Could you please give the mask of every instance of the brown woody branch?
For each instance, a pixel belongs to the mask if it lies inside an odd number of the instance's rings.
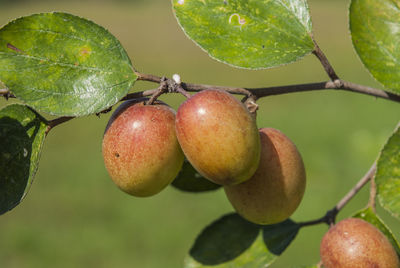
[[[219,89],[234,94],[244,95],[248,97],[255,97],[256,99],[268,96],[310,91],[323,90],[341,90],[368,95],[393,101],[400,102],[400,96],[386,91],[349,82],[339,79],[333,81],[329,81],[313,83],[300,84],[280,86],[274,87],[252,88],[228,87],[202,84],[182,83],[182,88],[190,92],[196,92],[209,89]],[[137,72],[138,80],[160,83],[161,81],[161,77]]]
[[[332,66],[323,52],[318,45],[314,38],[312,38],[314,43],[314,49],[312,53],[319,59],[325,71],[328,75],[332,81],[338,80],[339,78]]]
[[[237,94],[244,95],[250,97],[252,96],[252,94],[248,89],[237,87],[231,87],[219,86],[211,85],[199,84],[185,83],[183,82],[180,84],[183,89],[190,92],[196,92],[209,89],[217,89],[226,91],[233,94]],[[157,83],[161,83],[162,79],[162,77],[160,77],[153,75],[136,72],[137,77],[138,75],[138,80],[152,82]]]
[[[313,83],[289,85],[284,86],[257,88],[249,88],[229,87],[209,85],[201,84],[181,83],[173,90],[167,92],[173,92],[180,93],[188,97],[187,91],[190,92],[196,92],[209,89],[219,89],[234,94],[245,95],[245,100],[251,100],[249,103],[254,106],[254,112],[257,108],[255,101],[259,98],[275,95],[279,95],[300,92],[323,90],[343,90],[368,95],[378,98],[389,100],[400,103],[400,96],[386,91],[337,79],[338,80]],[[153,96],[159,97],[160,88],[153,89],[127,94],[121,101],[132,99]],[[143,74],[136,72],[138,76],[138,80],[147,81],[158,83],[162,83],[162,77],[147,74]],[[0,96],[3,96],[7,99],[16,97],[7,89],[0,89]],[[61,117],[54,120],[54,126],[66,122],[74,117]],[[110,111],[112,109],[107,109],[99,113],[105,113]],[[53,126],[50,126],[47,132],[51,130]],[[167,79],[169,81],[173,80]]]

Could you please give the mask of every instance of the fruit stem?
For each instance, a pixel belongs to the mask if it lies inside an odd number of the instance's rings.
[[[162,77],[160,82],[160,86],[158,87],[157,91],[154,92],[151,97],[146,103],[146,105],[152,105],[157,99],[157,98],[163,94],[168,92],[168,82],[166,77]]]

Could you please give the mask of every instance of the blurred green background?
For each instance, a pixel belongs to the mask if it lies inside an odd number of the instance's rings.
[[[187,194],[170,187],[155,197],[142,199],[128,196],[115,187],[106,173],[101,154],[101,142],[104,129],[110,114],[99,117],[93,116],[73,120],[54,129],[46,139],[37,175],[29,194],[17,208],[0,217],[0,267],[149,267],[178,268],[198,233],[209,223],[232,210],[222,191],[203,194]],[[295,142],[303,156],[307,171],[308,179],[305,197],[292,219],[302,221],[320,217],[338,201],[367,171],[399,120],[400,108],[399,104],[367,96],[339,91],[322,91],[269,97],[259,101],[258,127],[277,127]],[[65,11],[88,18],[105,27],[122,42],[137,69],[141,72],[169,76],[178,72],[186,82],[234,86],[257,87],[323,81],[328,79],[316,57],[309,56],[296,63],[270,70],[254,71],[235,69],[211,59],[184,35],[174,18],[169,1],[138,1],[131,0],[109,1],[10,1],[0,0],[0,24],[3,25],[14,18],[34,13],[50,11]],[[347,24],[347,1],[315,1],[309,1],[314,27],[315,37],[342,79],[376,87],[380,87],[366,71],[353,50]],[[272,267],[298,267],[319,262],[319,242],[327,226],[319,225],[302,229],[296,239]],[[339,220],[364,207],[368,198],[368,186],[339,214]],[[400,225],[379,207],[380,215],[400,238]],[[177,95],[161,97],[176,109],[183,98]],[[154,84],[137,82],[133,90],[153,88]],[[4,100],[0,100],[0,107],[8,103]]]

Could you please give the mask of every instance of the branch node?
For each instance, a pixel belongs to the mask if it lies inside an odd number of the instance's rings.
[[[256,113],[259,107],[257,103],[256,104],[256,99],[254,95],[253,95],[245,97],[242,101],[248,110],[252,115],[256,115]]]
[[[344,84],[344,82],[342,80],[338,79],[337,79],[333,81],[333,83],[335,86],[335,88],[339,89],[343,88]]]
[[[327,212],[325,216],[324,215],[325,220],[324,222],[330,226],[332,226],[334,225],[336,221],[336,217],[339,211],[335,206],[334,208],[328,211]]]
[[[146,105],[152,105],[157,99],[160,96],[164,93],[170,92],[169,91],[169,81],[166,77],[162,77],[160,80],[160,85],[157,90],[153,93],[149,100],[146,103]]]
[[[168,82],[168,93],[179,93],[186,97],[186,98],[190,98],[192,96],[183,88],[182,84],[185,84],[181,82],[181,78],[179,74],[174,74],[171,81],[170,79]]]

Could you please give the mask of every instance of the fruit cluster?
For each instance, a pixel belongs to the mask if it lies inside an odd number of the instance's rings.
[[[186,158],[197,171],[208,180],[223,186],[227,197],[239,215],[251,222],[262,225],[279,223],[289,218],[299,205],[304,194],[306,181],[305,169],[301,156],[292,141],[278,130],[270,128],[262,128],[258,130],[253,116],[242,103],[227,92],[216,90],[204,90],[187,99],[178,109],[177,113],[166,104],[158,101],[148,106],[148,99],[138,99],[124,102],[112,115],[105,131],[102,148],[105,165],[113,181],[120,189],[134,196],[143,197],[157,194],[176,178]],[[396,268],[400,266],[396,252],[384,234],[372,225],[360,219],[347,219],[340,222],[329,230],[322,239],[320,253],[323,265],[327,268],[336,267],[391,267]]]
[[[200,174],[214,183],[222,185],[229,200],[237,212],[246,219],[257,224],[274,224],[287,219],[297,208],[304,194],[306,178],[304,165],[301,156],[293,143],[280,131],[270,128],[257,129],[254,117],[241,102],[228,93],[220,90],[204,90],[187,99],[179,108],[176,114],[169,106],[159,101],[147,106],[147,99],[130,100],[120,105],[111,117],[104,134],[102,149],[105,165],[111,178],[118,187],[129,194],[140,197],[150,196],[158,193],[174,180],[181,168],[185,157]]]

